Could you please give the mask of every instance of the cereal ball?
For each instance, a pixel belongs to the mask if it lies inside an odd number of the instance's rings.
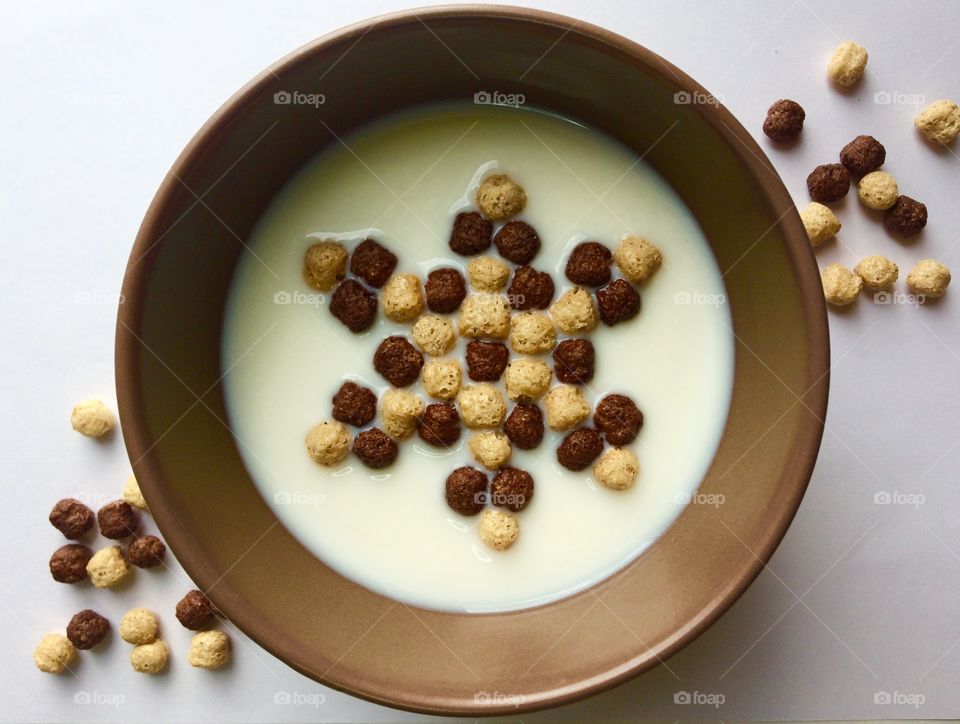
[[[424,402],[417,396],[405,390],[391,388],[384,393],[381,399],[380,407],[381,423],[384,430],[392,437],[403,440],[414,432],[424,411]]]
[[[463,276],[456,268],[440,268],[429,272],[425,286],[426,303],[429,309],[437,313],[447,314],[456,311],[465,298],[467,293],[465,280]]]
[[[597,303],[600,318],[606,325],[611,326],[632,319],[639,313],[641,304],[640,296],[629,282],[623,279],[616,279],[597,291]]]
[[[452,350],[456,341],[456,335],[452,323],[447,319],[432,315],[426,315],[418,320],[412,329],[412,335],[415,343],[427,354],[433,356],[442,356]]]
[[[543,416],[538,406],[527,402],[518,402],[505,421],[503,426],[504,432],[511,442],[520,449],[529,450],[536,448],[542,441],[544,434],[544,427]]]
[[[774,141],[780,143],[786,143],[795,140],[801,133],[805,117],[805,111],[799,104],[792,100],[782,99],[773,103],[769,108],[763,124],[763,132]]]
[[[815,168],[807,177],[807,186],[810,197],[816,202],[825,203],[835,202],[844,197],[848,193],[850,182],[850,173],[842,164],[823,164]]]
[[[425,442],[436,447],[447,448],[452,446],[459,440],[461,433],[460,417],[453,403],[434,403],[427,406],[419,426],[419,436]]]
[[[366,239],[354,249],[350,263],[350,270],[355,276],[359,277],[372,287],[379,288],[383,286],[393,273],[396,267],[398,259],[395,255],[377,242],[371,239]]]
[[[549,388],[552,380],[552,371],[546,363],[538,360],[518,359],[508,364],[504,377],[504,382],[507,395],[511,400],[537,400],[544,395]]]
[[[502,289],[505,285],[509,276],[509,267],[498,259],[490,256],[481,256],[473,259],[468,264],[467,271],[470,283],[475,290],[486,292],[496,292]]]
[[[853,271],[860,276],[866,288],[874,291],[886,289],[893,285],[897,280],[899,273],[897,265],[886,257],[878,255],[864,257],[855,267]]]
[[[119,626],[119,632],[122,639],[128,643],[137,645],[151,643],[156,639],[159,629],[159,621],[153,612],[145,608],[135,608],[126,612],[121,619]]]
[[[394,386],[403,387],[410,385],[418,379],[424,362],[423,356],[405,337],[396,335],[385,338],[378,347],[375,353],[373,362],[375,370]]]
[[[136,512],[129,504],[122,500],[115,500],[101,507],[96,514],[101,534],[105,537],[113,539],[121,539],[136,533],[139,522]]]
[[[849,40],[841,43],[834,52],[828,63],[827,72],[829,77],[840,86],[847,87],[852,86],[860,80],[864,73],[869,58],[866,49],[854,42]]]
[[[118,584],[127,577],[131,570],[119,546],[111,546],[102,549],[93,554],[86,565],[86,571],[95,587],[100,588],[109,588]]]
[[[63,583],[76,583],[86,578],[86,568],[93,555],[92,551],[86,546],[79,544],[67,544],[56,550],[52,555],[49,561],[49,570],[54,580]]]
[[[519,265],[528,265],[538,252],[541,245],[540,238],[532,226],[521,221],[515,220],[506,223],[497,233],[493,239],[496,247],[501,256]]]
[[[821,280],[826,301],[831,304],[839,306],[848,305],[855,301],[863,286],[863,281],[860,276],[839,264],[831,264],[821,272]]]
[[[879,169],[885,161],[886,153],[884,146],[874,137],[867,135],[859,135],[842,148],[839,155],[840,162],[853,176],[863,176]]]
[[[305,253],[303,261],[303,276],[308,285],[320,291],[329,291],[345,276],[348,254],[343,245],[334,241],[325,241],[310,246]]]
[[[652,276],[662,264],[662,254],[658,248],[650,242],[637,236],[625,236],[613,252],[613,259],[623,275],[627,280],[636,283],[642,283]]]
[[[396,459],[398,455],[398,447],[396,442],[380,429],[372,428],[358,434],[353,444],[353,451],[363,464],[372,469],[380,469],[391,465]]]
[[[97,645],[106,637],[110,629],[110,622],[104,617],[91,609],[86,609],[79,612],[72,617],[66,628],[66,635],[70,642],[78,649],[87,650]]]
[[[811,202],[799,213],[812,246],[818,246],[826,240],[834,236],[841,229],[841,223],[829,207],[817,202]]]
[[[502,174],[496,174],[487,177],[481,182],[476,195],[476,202],[482,213],[490,219],[495,220],[507,219],[520,213],[524,208],[526,201],[526,195],[523,188],[509,176]]]
[[[228,662],[230,653],[230,644],[228,636],[220,631],[213,630],[199,632],[193,637],[188,655],[188,662],[195,667],[212,670],[220,669]]]
[[[377,398],[374,392],[368,388],[358,385],[351,381],[345,381],[332,399],[333,408],[332,415],[335,420],[358,427],[363,427],[372,421],[376,415]]]
[[[502,375],[508,363],[509,351],[505,344],[501,343],[474,339],[466,347],[466,359],[468,367],[468,374],[471,380],[482,382],[491,382],[498,381]]]
[[[162,563],[166,550],[165,544],[158,538],[152,535],[138,537],[128,545],[126,555],[128,560],[134,565],[140,568],[152,568]]]
[[[370,328],[376,320],[378,304],[376,295],[354,279],[346,279],[338,284],[332,296],[329,308],[332,315],[352,332],[360,333]]]
[[[460,365],[457,361],[445,360],[435,360],[427,363],[423,369],[423,381],[425,390],[431,397],[443,400],[451,400],[455,398],[460,389],[462,382],[462,374]]]
[[[534,479],[527,471],[511,467],[502,467],[495,475],[491,484],[490,500],[493,505],[506,508],[514,512],[520,512],[528,506],[534,494]]]
[[[915,125],[924,136],[932,141],[947,144],[952,143],[960,133],[960,107],[954,102],[946,99],[936,101],[922,110],[915,120]]]
[[[608,394],[598,404],[594,413],[594,423],[598,429],[612,445],[621,446],[631,443],[637,436],[643,424],[643,415],[637,406],[629,397],[619,394]]]
[[[169,647],[162,639],[135,646],[130,655],[131,667],[138,673],[157,674],[164,670],[169,659]]]
[[[121,497],[125,502],[134,507],[144,511],[148,510],[146,502],[141,491],[135,475],[131,474],[125,482]]]
[[[563,383],[574,384],[585,384],[592,380],[594,372],[595,358],[595,352],[593,344],[588,339],[569,339],[561,342],[553,352],[554,366],[558,380]]]
[[[552,430],[559,431],[565,431],[583,422],[590,415],[590,407],[579,387],[568,385],[560,385],[553,388],[547,393],[545,400],[547,423]]]
[[[578,428],[567,435],[563,440],[557,450],[557,459],[560,464],[570,470],[575,471],[583,470],[592,464],[602,452],[604,447],[603,439],[597,431],[589,428]]]
[[[478,535],[484,543],[494,550],[503,551],[511,547],[516,541],[519,535],[519,527],[516,517],[509,512],[497,510],[493,508],[488,508],[483,511],[478,528]]]
[[[38,669],[43,672],[57,674],[62,673],[75,659],[78,651],[69,639],[59,634],[51,634],[44,635],[33,653],[34,661]]]
[[[328,467],[337,464],[347,456],[350,448],[350,435],[347,429],[342,423],[334,421],[324,421],[310,430],[306,437],[306,445],[308,453],[315,462]]]
[[[943,296],[951,280],[951,274],[948,268],[935,260],[925,259],[917,262],[907,277],[907,283],[911,290],[926,297],[938,298]]]
[[[537,271],[528,266],[521,266],[515,271],[513,279],[507,291],[508,300],[512,308],[519,310],[540,309],[546,309],[552,300],[555,292],[555,286],[551,276],[546,272]]]
[[[75,498],[66,498],[57,502],[49,514],[49,521],[56,528],[68,539],[79,539],[90,530],[94,522],[94,516],[91,509]]]
[[[487,496],[487,490],[488,480],[487,475],[474,468],[465,466],[455,469],[447,478],[445,484],[445,496],[448,506],[457,513],[466,516],[475,515],[484,509]]]
[[[639,472],[639,463],[635,454],[626,448],[615,447],[607,450],[600,458],[593,469],[593,478],[605,487],[615,490],[625,490],[633,485]]]
[[[175,614],[179,622],[186,628],[192,630],[199,630],[209,625],[214,619],[216,610],[205,594],[195,589],[187,593],[176,605]]]
[[[594,287],[600,286],[608,282],[611,277],[611,269],[612,255],[607,247],[595,241],[587,241],[576,246],[568,259],[565,270],[566,277],[574,283]]]
[[[392,321],[400,323],[411,322],[418,317],[423,310],[425,302],[419,278],[411,274],[396,274],[388,280],[381,293],[381,302],[385,316]]]
[[[71,415],[71,423],[74,430],[88,437],[100,438],[108,433],[115,427],[116,421],[113,413],[100,400],[92,399],[81,402],[74,406]]]
[[[556,345],[556,338],[555,329],[551,320],[547,315],[539,312],[521,312],[512,318],[510,324],[511,329],[510,338],[510,343],[514,351],[523,354],[536,354],[550,351]]]
[[[575,287],[564,293],[550,308],[550,315],[557,327],[566,334],[575,334],[591,331],[596,327],[597,319],[592,296],[589,292],[581,287]]]
[[[449,242],[450,249],[458,254],[466,256],[478,254],[488,249],[492,242],[492,224],[478,213],[474,212],[465,212],[457,215],[454,221]]]
[[[469,449],[475,460],[486,468],[492,470],[498,469],[510,460],[512,452],[510,442],[506,435],[500,432],[490,431],[485,431],[473,435],[469,442]]]
[[[927,225],[927,209],[924,204],[902,194],[886,212],[883,223],[888,232],[903,237],[909,238],[919,233]]]
[[[468,296],[461,307],[459,322],[459,330],[461,335],[474,338],[479,337],[488,337],[496,339],[503,339],[508,336],[510,325],[510,309],[506,298],[502,295],[487,293],[477,293]]]
[[[881,171],[875,171],[863,176],[858,185],[858,198],[869,208],[880,210],[888,209],[893,206],[899,197],[898,185],[891,174]]]
[[[500,392],[493,385],[484,383],[463,388],[457,398],[464,423],[468,428],[490,428],[500,425],[506,414],[506,406]]]

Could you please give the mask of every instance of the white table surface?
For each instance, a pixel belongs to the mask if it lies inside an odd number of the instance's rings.
[[[172,605],[191,586],[181,570],[141,572],[135,585],[115,594],[57,584],[47,574],[47,557],[63,540],[44,520],[53,502],[68,493],[96,503],[116,497],[129,470],[120,438],[96,444],[70,431],[68,415],[74,401],[96,395],[113,404],[113,341],[116,299],[129,248],[144,211],[170,164],[199,125],[244,82],[290,50],[342,25],[400,7],[390,0],[319,3],[288,0],[200,3],[170,0],[162,4],[49,2],[7,5],[0,40],[3,64],[0,132],[3,346],[0,355],[4,481],[0,484],[3,640],[0,656],[0,718],[13,720],[166,721],[403,720],[417,718],[328,690],[292,671],[234,630],[235,662],[220,674],[193,670],[184,661],[190,635],[172,618]],[[809,493],[769,568],[716,625],[667,664],[602,696],[525,720],[631,717],[690,718],[934,718],[960,715],[960,375],[960,289],[936,305],[876,304],[867,295],[848,313],[832,313],[833,377],[828,427]],[[894,242],[851,198],[843,205],[841,238],[817,251],[821,262],[853,264],[869,252],[890,255],[905,273],[917,259],[933,256],[960,271],[960,142],[948,153],[925,146],[912,127],[912,96],[960,98],[960,3],[883,1],[842,3],[814,0],[747,2],[543,0],[539,5],[614,29],[672,60],[719,96],[768,150],[760,128],[767,105],[781,96],[799,100],[808,112],[800,147],[769,153],[798,203],[806,203],[804,178],[813,165],[833,161],[840,146],[861,132],[883,140],[902,191],[929,204],[931,224],[913,245]],[[74,675],[42,676],[30,655],[42,633],[61,630],[72,613],[89,605],[115,620],[134,604],[158,609],[176,659],[166,676],[134,674],[127,661],[128,646],[116,637],[101,651],[83,654]],[[829,87],[823,68],[834,45],[854,37],[871,51],[868,77],[853,93],[841,94]],[[720,702],[720,706],[674,704],[678,691]],[[877,92],[890,93],[895,103],[876,104]],[[876,504],[877,493],[891,493],[892,504]]]

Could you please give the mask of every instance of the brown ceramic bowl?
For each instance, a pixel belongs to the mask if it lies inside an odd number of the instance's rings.
[[[798,215],[777,174],[750,135],[694,81],[656,55],[615,34],[562,16],[505,7],[475,6],[409,11],[356,25],[305,46],[273,66],[231,98],[197,134],[169,172],[145,217],[126,270],[116,343],[118,396],[126,446],[156,522],[185,569],[237,626],[275,655],[317,681],[385,705],[422,711],[473,715],[543,708],[593,694],[657,665],[709,626],[748,586],[774,551],[799,505],[816,458],[827,401],[829,352],[825,311],[817,269]],[[537,104],[601,128],[642,154],[672,184],[704,228],[725,278],[737,342],[732,403],[722,440],[700,491],[725,496],[723,506],[690,505],[660,540],[621,572],[565,600],[523,611],[478,615],[442,613],[398,604],[345,579],[314,557],[280,524],[249,479],[230,432],[221,389],[220,340],[225,294],[248,233],[277,191],[319,149],[370,120],[409,105],[441,99],[465,99],[487,89],[523,94]],[[287,89],[325,94],[326,102],[316,113],[274,102],[274,94]],[[484,697],[483,692],[499,692],[511,698]]]

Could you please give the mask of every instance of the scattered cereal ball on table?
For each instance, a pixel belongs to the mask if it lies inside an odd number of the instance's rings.
[[[309,246],[303,260],[303,275],[306,282],[313,288],[323,292],[330,291],[346,274],[348,254],[343,245],[334,241],[326,241]]]
[[[374,392],[368,388],[359,385],[351,381],[345,381],[332,398],[332,415],[335,420],[358,427],[363,427],[372,421],[376,415],[377,398]]]
[[[345,279],[336,288],[331,298],[330,307],[330,313],[352,332],[357,333],[365,331],[371,327],[376,320],[378,304],[376,295],[354,279]]]
[[[927,139],[944,144],[951,144],[960,134],[960,105],[950,100],[943,99],[936,101],[923,109],[915,119],[915,124],[918,129]]]
[[[867,207],[878,210],[886,210],[893,206],[899,197],[899,189],[894,177],[889,173],[881,171],[875,171],[863,176],[858,185],[858,197]]]
[[[430,397],[443,400],[451,400],[455,398],[460,389],[462,382],[462,375],[460,363],[450,360],[432,360],[424,366],[422,375],[425,390]]]
[[[926,297],[938,298],[944,295],[951,280],[951,274],[948,268],[939,262],[929,259],[925,259],[917,262],[907,277],[907,283],[911,290]]]
[[[504,422],[503,429],[508,439],[518,448],[524,450],[531,450],[540,445],[544,435],[544,423],[542,413],[537,405],[527,402],[518,402]]]
[[[465,212],[457,215],[454,221],[449,242],[450,249],[456,253],[465,256],[475,255],[483,252],[488,249],[492,242],[492,224],[478,213],[474,212]]]
[[[842,148],[839,155],[840,162],[853,176],[863,176],[880,168],[885,163],[886,153],[884,146],[874,137],[867,135],[859,135]]]
[[[462,274],[456,269],[447,267],[433,270],[429,273],[424,287],[425,291],[427,307],[434,312],[444,314],[452,313],[458,309],[465,298],[467,293],[465,280]]]
[[[483,337],[488,337],[496,339],[503,339],[508,336],[510,327],[510,308],[506,298],[502,295],[489,293],[476,293],[468,296],[461,307],[459,319],[459,330],[461,335],[472,338]]]
[[[176,604],[175,615],[179,622],[186,628],[192,630],[199,630],[209,625],[214,619],[216,611],[213,605],[201,591],[195,589],[190,591]]]
[[[524,189],[515,181],[506,174],[495,174],[484,178],[478,189],[476,196],[477,204],[483,214],[490,219],[495,220],[507,219],[518,214],[525,208],[526,196]]]
[[[127,577],[131,570],[119,546],[111,546],[102,549],[93,554],[86,565],[86,571],[95,587],[100,588],[112,588],[121,582]]]
[[[823,164],[815,168],[807,177],[807,186],[810,197],[816,202],[829,203],[837,201],[844,197],[848,192],[850,184],[850,173],[842,164]]]
[[[638,435],[643,423],[643,415],[637,406],[629,397],[619,394],[607,394],[597,405],[594,415],[594,424],[612,445],[621,446],[631,443]]]
[[[886,257],[878,255],[874,255],[863,258],[852,270],[863,280],[864,286],[868,289],[876,291],[886,289],[895,283],[899,274],[899,270],[896,264]]]
[[[455,406],[450,403],[434,403],[427,406],[420,422],[419,435],[424,442],[436,447],[447,448],[456,444],[461,435],[460,417]]]
[[[128,504],[141,510],[147,511],[148,509],[145,499],[141,491],[135,475],[131,474],[126,480],[124,486],[121,497]]]
[[[504,507],[513,512],[520,512],[528,506],[534,494],[534,480],[530,473],[524,470],[511,467],[502,467],[495,475],[491,483],[490,498],[491,504],[500,507]]]
[[[445,498],[449,507],[456,512],[465,516],[474,516],[484,509],[487,496],[488,479],[486,474],[474,468],[465,466],[455,469],[447,478],[445,484]]]
[[[513,279],[507,291],[508,300],[512,308],[518,310],[545,309],[549,307],[555,292],[555,285],[549,273],[534,270],[531,266],[521,266],[515,271]]]
[[[450,320],[435,315],[427,315],[420,318],[414,325],[412,329],[412,335],[415,343],[427,354],[431,356],[441,356],[453,349],[456,341],[456,333]]]
[[[130,655],[131,666],[137,673],[157,674],[164,670],[169,659],[169,647],[162,639],[135,646]]]
[[[342,423],[334,421],[324,421],[310,430],[306,437],[306,445],[308,453],[315,462],[328,467],[341,462],[348,454],[350,447],[350,435],[347,429]]]
[[[417,429],[420,417],[424,414],[424,402],[416,395],[405,390],[391,388],[382,395],[380,406],[381,423],[385,431],[394,438],[401,439],[408,437]]]
[[[509,351],[504,343],[473,339],[466,347],[466,358],[468,369],[468,375],[472,380],[480,382],[489,382],[498,381],[502,375],[507,365],[509,357]]]
[[[509,267],[498,259],[490,256],[483,256],[472,259],[468,264],[467,271],[470,283],[475,290],[485,292],[497,292],[505,286],[509,276]]]
[[[354,249],[350,262],[350,269],[353,274],[359,277],[372,287],[379,288],[383,286],[394,272],[398,261],[396,255],[391,252],[377,242],[371,239],[366,239]]]
[[[396,460],[399,450],[396,442],[379,428],[371,428],[358,434],[353,443],[353,452],[365,466],[374,469],[379,469],[389,466]]]
[[[568,279],[573,283],[593,287],[601,286],[609,281],[611,277],[612,254],[607,247],[595,241],[588,241],[575,246],[566,264],[565,273]]]
[[[585,384],[591,381],[594,375],[595,359],[595,351],[592,342],[586,339],[568,339],[559,343],[553,352],[554,366],[558,380],[563,383],[574,384]]]
[[[425,303],[419,278],[411,274],[396,274],[389,279],[383,288],[381,294],[381,302],[384,314],[389,320],[400,323],[410,322],[417,318],[423,310]]]
[[[159,622],[156,615],[151,611],[145,608],[135,608],[126,612],[121,619],[119,626],[119,632],[122,639],[128,643],[137,645],[151,643],[156,639],[159,629]]]
[[[564,293],[550,308],[550,315],[557,327],[566,334],[574,334],[591,331],[596,327],[597,318],[592,296],[589,292],[581,287],[576,287]]]
[[[413,383],[419,378],[424,362],[422,354],[403,336],[391,336],[384,339],[377,348],[373,360],[375,370],[394,386],[399,387],[405,387]]]
[[[127,559],[134,565],[140,568],[151,568],[161,564],[163,560],[166,550],[165,544],[158,538],[152,535],[147,535],[139,537],[130,543],[127,549]]]
[[[71,423],[74,430],[88,437],[100,438],[110,432],[115,426],[116,422],[114,414],[99,400],[93,399],[81,402],[74,406],[71,415]]]
[[[33,656],[35,664],[40,671],[47,673],[58,674],[66,670],[75,659],[77,654],[77,650],[70,640],[62,635],[50,633],[43,636],[35,650]]]
[[[556,335],[554,326],[550,318],[545,314],[538,312],[521,312],[512,318],[510,324],[510,343],[515,352],[522,354],[537,354],[551,351],[556,343]]]
[[[625,490],[633,485],[639,472],[639,463],[635,454],[626,448],[613,447],[606,450],[593,468],[593,476],[595,480],[605,487],[615,490]]]
[[[110,629],[110,623],[105,617],[90,609],[86,609],[79,612],[72,617],[66,628],[66,635],[70,642],[79,650],[87,650],[99,644],[107,635]]]
[[[925,228],[928,218],[927,208],[924,204],[902,194],[886,212],[883,223],[888,232],[906,238],[914,236]]]
[[[188,655],[188,662],[194,667],[213,670],[222,668],[229,661],[230,649],[229,637],[221,631],[212,630],[197,633],[193,637]]]
[[[763,124],[763,132],[774,141],[780,143],[788,143],[798,138],[802,130],[805,117],[805,111],[799,104],[792,100],[782,99],[773,103],[769,108]]]
[[[494,242],[500,255],[509,260],[519,265],[529,264],[539,251],[541,243],[537,232],[528,224],[518,220],[506,223],[497,233],[494,237]]]
[[[564,467],[573,471],[583,470],[590,466],[603,451],[604,443],[599,433],[595,430],[588,428],[578,428],[567,435],[557,449],[557,460]]]
[[[868,54],[865,48],[854,42],[847,40],[838,45],[828,63],[827,71],[830,78],[840,86],[849,87],[858,82],[863,76],[868,60]]]
[[[113,539],[122,539],[135,534],[139,525],[139,519],[133,507],[123,500],[115,500],[101,507],[97,513],[97,519],[101,534],[105,537]]]
[[[818,246],[826,240],[834,236],[841,229],[841,223],[830,208],[817,202],[812,202],[800,211],[800,216],[805,228],[809,240],[812,246]]]
[[[511,362],[507,367],[504,374],[504,381],[506,393],[511,400],[538,400],[547,392],[552,380],[552,371],[547,364],[538,360],[518,359]]]
[[[71,498],[65,498],[55,504],[49,515],[49,522],[68,539],[79,539],[92,528],[94,521],[94,515],[90,508],[78,500]]]
[[[662,253],[654,244],[642,238],[635,236],[626,236],[620,242],[613,253],[613,259],[623,275],[629,282],[642,283],[648,279],[658,270],[662,263]]]
[[[76,583],[86,578],[87,566],[93,555],[92,551],[86,546],[79,544],[67,544],[57,549],[52,555],[49,561],[49,570],[54,580],[63,583]]]
[[[478,535],[485,544],[494,550],[505,551],[515,543],[519,535],[519,526],[516,517],[511,513],[491,508],[486,508],[481,515],[481,519],[478,528]]]
[[[839,264],[831,264],[821,272],[821,281],[823,286],[825,298],[828,303],[839,306],[849,305],[855,301],[863,286],[863,281],[860,276]]]
[[[623,279],[616,279],[597,291],[597,303],[601,320],[609,327],[634,318],[639,313],[641,304],[640,296],[629,282]]]
[[[545,398],[546,415],[548,427],[556,431],[565,431],[583,422],[590,415],[590,408],[579,387],[568,385],[560,385],[550,389]]]
[[[490,384],[485,383],[463,388],[457,398],[464,423],[467,427],[475,429],[496,427],[501,424],[506,414],[506,406],[502,396],[498,389]]]
[[[486,468],[492,470],[497,470],[510,460],[512,451],[509,439],[504,433],[492,431],[483,431],[472,436],[469,442],[469,449],[475,460]]]

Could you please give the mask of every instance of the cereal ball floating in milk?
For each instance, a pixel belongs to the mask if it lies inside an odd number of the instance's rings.
[[[552,380],[552,371],[547,364],[539,360],[523,359],[516,359],[508,364],[504,374],[504,381],[506,392],[509,398],[514,401],[523,400],[527,401],[540,399],[548,390]]]
[[[960,133],[960,105],[950,100],[943,99],[936,101],[923,109],[915,119],[915,125],[922,134],[931,141],[947,144],[952,143]]]
[[[502,467],[496,474],[491,482],[490,501],[492,505],[506,508],[513,512],[519,512],[525,509],[531,502],[534,492],[534,480],[531,474],[527,471],[511,467]]]
[[[336,421],[324,421],[310,430],[306,437],[306,445],[308,453],[315,462],[325,466],[332,466],[342,461],[347,455],[350,449],[350,435],[345,425]]]
[[[590,466],[602,452],[604,448],[603,439],[597,431],[589,428],[578,428],[567,435],[557,449],[557,460],[564,467],[573,471],[583,470]]]
[[[538,406],[527,402],[518,402],[508,416],[503,425],[504,432],[511,442],[518,448],[524,450],[531,450],[540,445],[544,435],[544,427],[543,416]]]
[[[370,328],[376,320],[378,304],[376,295],[367,289],[359,282],[353,279],[346,279],[338,284],[332,296],[329,308],[332,315],[353,333],[360,333]]]
[[[423,356],[404,336],[395,335],[386,338],[382,341],[375,352],[373,362],[375,370],[389,382],[396,387],[405,387],[411,385],[419,378],[424,362]]]
[[[595,364],[595,351],[592,342],[587,339],[568,339],[559,343],[553,353],[554,365],[557,377],[560,382],[571,384],[586,384],[593,379]]]
[[[628,449],[615,447],[606,450],[595,465],[593,469],[593,477],[595,481],[608,488],[615,490],[625,490],[633,485],[639,473],[639,463],[635,454]]]
[[[455,406],[451,403],[434,403],[427,406],[419,425],[419,436],[425,442],[435,447],[448,448],[456,444],[461,435],[461,424],[460,417]]]
[[[362,427],[370,423],[376,415],[377,397],[372,390],[347,380],[341,386],[332,399],[332,415],[335,420],[357,427]]]
[[[597,317],[592,295],[585,289],[581,287],[575,287],[564,293],[550,308],[550,315],[559,330],[567,334],[575,334],[591,331],[596,327]]]
[[[486,474],[472,467],[465,466],[456,469],[448,476],[445,482],[445,498],[449,507],[456,512],[465,516],[473,516],[480,512],[484,509],[487,496],[488,479]]]
[[[931,259],[925,259],[917,262],[907,277],[907,283],[911,290],[926,297],[938,298],[944,295],[951,280],[951,274],[948,268],[941,263]]]
[[[405,390],[392,388],[383,393],[380,403],[381,424],[386,433],[395,438],[402,439],[408,437],[417,429],[420,417],[424,414],[425,403],[418,396]]]
[[[471,429],[496,427],[502,423],[506,414],[506,406],[500,391],[491,384],[479,384],[472,386],[466,387],[458,394],[457,399],[464,424]]]
[[[424,309],[425,301],[419,278],[411,274],[396,274],[387,281],[381,292],[381,303],[384,314],[388,320],[400,323],[411,322],[419,316]]]
[[[643,415],[633,400],[623,394],[607,394],[597,405],[594,414],[594,423],[610,444],[618,446],[626,445],[632,442],[638,435],[643,423]]]
[[[461,335],[472,338],[485,337],[496,339],[504,339],[508,336],[510,329],[510,308],[506,297],[498,294],[486,293],[476,293],[468,296],[461,307],[459,319],[459,330]]]
[[[66,670],[75,659],[77,655],[77,649],[64,635],[51,633],[43,636],[36,648],[33,655],[34,663],[41,672],[58,674]]]
[[[512,513],[487,507],[483,512],[477,529],[479,537],[486,545],[495,550],[504,551],[511,547],[516,541],[519,535],[519,525],[517,519]]]
[[[597,303],[601,320],[609,327],[632,319],[639,313],[641,304],[640,296],[629,282],[623,279],[615,279],[597,291]]]
[[[506,264],[491,256],[481,256],[473,259],[468,263],[467,271],[470,283],[475,290],[485,292],[497,292],[504,288],[509,277],[510,270]]]
[[[478,213],[474,212],[465,212],[457,215],[454,221],[449,242],[450,249],[460,255],[468,256],[480,253],[488,249],[492,242],[492,224]]]
[[[379,288],[383,286],[394,272],[398,261],[397,256],[372,239],[366,239],[355,248],[351,257],[350,266],[351,272],[362,279],[372,287]]]
[[[86,609],[79,612],[72,617],[66,628],[66,635],[70,642],[79,650],[88,650],[100,643],[108,635],[110,628],[110,623],[105,617],[90,609]]]
[[[612,254],[607,247],[597,241],[588,241],[579,244],[572,250],[565,267],[565,273],[568,279],[575,284],[593,287],[601,286],[609,281],[611,277]]]
[[[847,40],[838,45],[828,63],[827,70],[828,76],[840,86],[849,87],[858,82],[863,77],[868,60],[868,54],[866,49],[853,41]]]
[[[109,588],[117,585],[125,579],[131,570],[119,546],[110,546],[97,551],[90,559],[86,566],[86,570],[94,586],[98,588]]]
[[[423,369],[422,376],[425,390],[430,397],[443,400],[451,400],[455,398],[461,387],[462,381],[462,372],[459,362],[452,360],[433,360],[426,363]]]
[[[49,560],[49,570],[54,580],[58,582],[72,584],[83,580],[87,576],[86,567],[93,554],[89,547],[79,544],[68,544],[61,547],[54,552]]]
[[[545,309],[549,307],[555,292],[555,285],[549,273],[536,270],[529,266],[522,266],[517,268],[507,292],[508,301],[511,307],[516,310]]]
[[[469,379],[479,382],[494,382],[499,380],[507,365],[509,357],[509,349],[502,343],[474,339],[466,345],[466,359]]]
[[[353,443],[353,452],[364,465],[372,469],[379,469],[387,467],[395,461],[399,452],[397,444],[394,440],[381,430],[377,428],[372,428],[359,433]]]
[[[74,430],[88,437],[100,438],[110,432],[115,427],[116,421],[114,415],[101,400],[92,399],[81,402],[74,406],[71,415],[71,424]]]
[[[305,253],[303,261],[303,275],[306,282],[313,288],[323,292],[330,291],[346,274],[348,254],[343,245],[334,241],[326,241],[310,246]]]
[[[899,197],[899,189],[894,177],[889,173],[881,171],[875,171],[863,176],[858,185],[858,196],[861,202],[868,207],[877,210],[886,210],[893,206]]]
[[[126,480],[124,486],[121,497],[126,502],[130,505],[144,511],[148,510],[146,502],[141,491],[135,475],[131,474]]]
[[[590,408],[580,388],[572,385],[560,385],[550,389],[545,398],[546,415],[548,427],[556,431],[565,431],[584,421],[590,415]]]
[[[529,264],[539,251],[541,243],[538,235],[532,226],[522,221],[516,220],[506,223],[497,233],[494,238],[494,242],[500,255],[509,260],[519,265]]]
[[[57,502],[49,515],[49,522],[62,533],[65,538],[75,540],[81,538],[92,528],[94,521],[94,515],[91,509],[80,501],[73,498],[66,498]]]
[[[886,289],[895,283],[899,274],[899,270],[896,264],[886,257],[878,255],[864,257],[855,267],[853,271],[860,276],[866,288],[875,291]]]
[[[230,642],[227,634],[216,630],[198,632],[192,639],[188,655],[188,661],[192,666],[211,670],[220,669],[229,661],[230,651]]]
[[[831,304],[839,306],[849,305],[855,301],[863,286],[863,281],[860,276],[839,264],[831,264],[821,272],[821,280],[826,301]]]
[[[468,444],[471,454],[478,463],[490,470],[496,470],[510,461],[512,451],[509,439],[504,433],[492,431],[485,431],[473,435]]]
[[[135,646],[130,655],[131,666],[137,673],[158,674],[166,668],[169,658],[170,651],[168,645],[161,639],[148,643]]]
[[[537,354],[551,351],[556,343],[556,335],[554,326],[549,316],[539,312],[521,312],[512,318],[510,324],[510,343],[515,352],[522,354]]]
[[[854,176],[863,176],[880,168],[885,161],[886,155],[885,147],[874,137],[867,135],[859,135],[841,149],[839,156],[840,163]]]
[[[412,328],[412,335],[415,343],[428,355],[437,357],[445,355],[453,349],[456,341],[456,334],[452,323],[448,319],[433,315],[427,315],[420,318]]]
[[[614,261],[626,279],[634,283],[643,283],[648,279],[658,270],[662,263],[662,254],[658,248],[650,242],[640,237],[634,236],[626,236],[620,242],[613,253]]]
[[[482,213],[488,218],[494,220],[503,220],[519,214],[524,208],[526,203],[526,195],[524,189],[515,181],[506,174],[494,174],[483,179],[477,191],[476,202]]]
[[[818,246],[841,230],[841,223],[830,208],[818,202],[812,202],[800,211],[800,216],[812,246]]]
[[[424,288],[427,306],[433,313],[448,314],[457,310],[467,294],[465,278],[457,269],[447,267],[433,270],[428,275]]]
[[[145,608],[135,608],[126,612],[121,619],[119,626],[119,632],[122,639],[128,643],[137,645],[151,643],[156,639],[159,629],[159,622],[157,616],[151,611]]]

